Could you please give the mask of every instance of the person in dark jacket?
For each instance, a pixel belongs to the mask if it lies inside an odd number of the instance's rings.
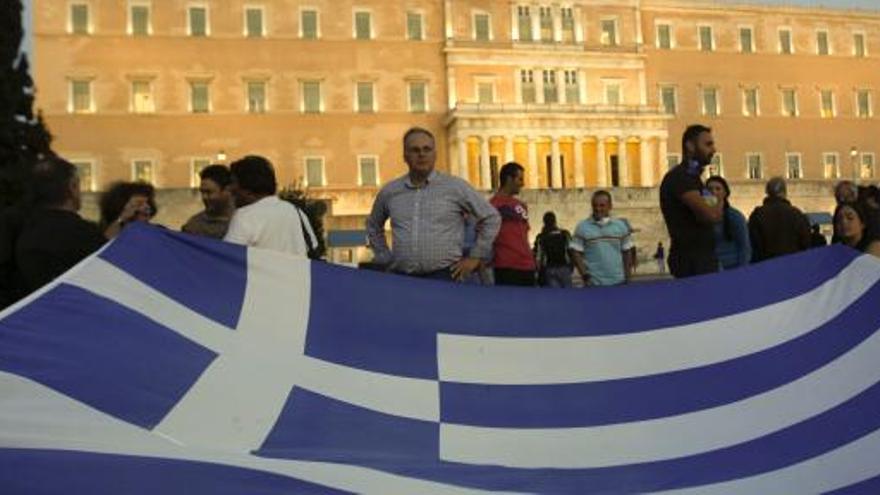
[[[100,248],[106,239],[97,226],[79,216],[78,211],[81,205],[79,180],[75,166],[59,157],[51,157],[37,163],[34,167],[30,194],[34,208],[27,218],[15,246],[15,259],[28,292],[34,291],[65,272]]]
[[[787,188],[784,179],[776,177],[769,180],[765,189],[766,195],[762,206],[757,207],[749,217],[749,233],[752,245],[753,261],[757,262],[788,254],[794,253],[808,249],[811,245],[809,221],[804,214],[787,200]]]

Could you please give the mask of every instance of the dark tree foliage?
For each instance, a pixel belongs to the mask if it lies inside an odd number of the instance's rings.
[[[25,180],[33,163],[40,157],[50,153],[50,145],[51,137],[44,124],[41,116],[34,116],[33,107],[35,92],[33,82],[29,74],[29,65],[26,57],[18,53],[23,34],[23,27],[21,23],[22,4],[20,0],[3,0],[0,4],[0,210],[17,202],[22,199]]]
[[[14,256],[14,245],[27,213],[27,206],[24,202],[25,184],[33,164],[41,157],[49,154],[51,137],[45,127],[41,115],[35,118],[32,110],[35,92],[26,57],[18,53],[23,34],[22,19],[21,15],[23,7],[20,0],[0,0],[0,310],[23,295],[20,277],[15,267]]]
[[[324,230],[323,219],[328,210],[328,203],[324,200],[308,197],[308,191],[296,185],[291,185],[284,188],[279,194],[280,199],[290,202],[302,210],[309,219],[313,230],[318,240],[318,244],[316,254],[320,257],[324,257],[326,253],[326,244]]]

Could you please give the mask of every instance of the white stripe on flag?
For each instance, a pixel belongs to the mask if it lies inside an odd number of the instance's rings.
[[[478,427],[441,423],[440,451],[442,459],[453,462],[498,465],[523,468],[581,468],[604,467],[665,460],[698,454],[747,442],[798,423],[837,406],[880,381],[880,368],[877,364],[877,357],[880,353],[880,330],[857,347],[820,369],[778,388],[734,403],[685,414],[651,420],[591,427],[531,429]]]
[[[861,438],[832,451],[788,467],[747,478],[739,479],[716,484],[661,492],[656,493],[674,493],[678,495],[772,494],[815,494],[826,493],[853,485],[880,475],[880,465],[877,461],[880,457],[880,429]]]
[[[440,380],[450,382],[488,384],[530,385],[600,381],[644,376],[710,365],[762,351],[809,333],[830,320],[854,302],[880,280],[880,261],[867,255],[856,259],[836,276],[817,288],[800,296],[755,310],[703,322],[631,334],[583,337],[539,338],[488,337],[444,334],[438,335],[438,361]]]
[[[261,458],[242,452],[227,452],[190,447],[184,448],[148,431],[105,414],[40,384],[12,374],[0,371],[0,448],[51,449],[161,458],[211,463],[257,470],[303,480],[354,493],[377,494],[407,493],[432,494],[481,494],[486,492],[400,476],[366,468],[341,464]],[[101,487],[100,481],[95,481],[95,487]],[[201,424],[195,423],[192,427],[197,428]]]
[[[236,342],[217,357],[194,385],[154,430],[184,444],[234,451],[249,451],[260,447],[278,419],[295,382],[297,357],[303,355],[309,314],[310,294],[310,267],[308,259],[299,259],[269,251],[249,249],[247,286],[235,338]]]

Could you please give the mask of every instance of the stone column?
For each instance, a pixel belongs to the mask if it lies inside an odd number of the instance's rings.
[[[584,168],[583,145],[583,139],[577,136],[576,135],[574,142],[574,160],[575,188],[584,188],[585,184],[584,177],[585,173]]]
[[[449,170],[450,175],[456,176],[460,176],[459,171],[460,169],[459,158],[455,152],[456,143],[457,141],[454,137],[450,137],[447,141],[447,159]]]
[[[582,19],[583,13],[582,9],[579,5],[573,6],[574,26],[575,31],[574,34],[576,43],[580,44],[584,42],[584,36]]]
[[[658,158],[660,166],[660,177],[664,176],[667,170],[667,166],[668,144],[667,138],[661,137],[658,143]]]
[[[596,155],[597,177],[597,183],[598,187],[608,187],[608,179],[607,162],[605,154],[605,137],[600,135],[597,139]]]
[[[515,161],[514,146],[514,136],[510,135],[505,137],[505,163]]]
[[[627,147],[626,145],[628,137],[626,136],[618,136],[618,161],[619,183],[620,187],[627,187],[630,185],[629,180],[629,171],[627,151]]]
[[[556,43],[560,43],[562,40],[562,30],[561,11],[558,6],[552,6],[551,9],[553,21],[553,39]]]
[[[562,187],[563,182],[562,177],[562,169],[560,155],[561,157],[560,145],[558,136],[553,136],[551,139],[551,154],[552,180],[551,187],[554,189],[558,189]]]
[[[460,134],[457,141],[458,145],[459,166],[458,171],[459,177],[466,181],[469,181],[468,145],[467,136]]]
[[[539,186],[538,175],[537,151],[536,138],[533,136],[528,136],[528,158],[529,162],[528,167],[528,182],[530,187],[537,189]]]
[[[451,110],[455,108],[457,104],[456,84],[456,80],[455,69],[450,66],[447,70],[447,76],[448,108]]]
[[[640,136],[640,174],[641,182],[640,186],[645,187],[652,187],[654,184],[654,163],[651,159],[650,144],[647,136]]]
[[[485,190],[490,190],[492,185],[490,162],[489,139],[488,134],[480,137],[480,172],[481,188]]]
[[[519,41],[520,37],[519,36],[518,8],[518,4],[514,2],[509,3],[511,10],[511,37],[513,42]]]
[[[454,36],[453,25],[452,0],[445,0],[444,4],[445,26],[445,36],[447,40],[452,40]]]

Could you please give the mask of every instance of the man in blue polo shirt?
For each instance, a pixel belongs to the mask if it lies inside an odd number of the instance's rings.
[[[630,228],[626,222],[619,219],[611,218],[612,198],[608,191],[600,190],[592,195],[592,216],[580,222],[577,226],[570,245],[574,264],[584,281],[584,286],[606,286],[623,284],[629,279],[631,272],[631,261],[627,251],[633,247]]]

